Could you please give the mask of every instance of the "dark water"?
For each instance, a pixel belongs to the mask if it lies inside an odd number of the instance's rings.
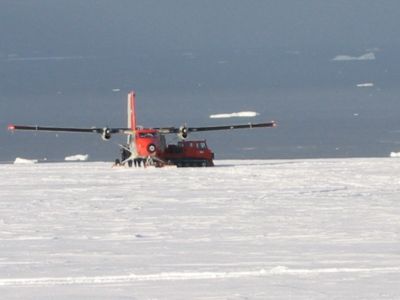
[[[400,151],[400,90],[398,85],[400,72],[396,50],[387,47],[375,52],[376,60],[338,62],[331,59],[339,54],[360,55],[367,53],[366,49],[345,53],[335,50],[316,52],[301,50],[265,48],[259,49],[232,49],[216,52],[182,50],[158,51],[138,54],[134,51],[116,56],[94,56],[90,55],[62,56],[49,53],[1,54],[0,62],[0,161],[10,161],[16,157],[43,158],[62,160],[65,156],[80,153],[88,153],[93,160],[111,160],[118,155],[118,143],[124,142],[122,137],[115,137],[109,142],[103,142],[97,135],[9,132],[5,129],[9,123],[69,126],[107,126],[122,127],[126,125],[126,93],[133,88],[137,93],[137,116],[140,124],[147,127],[178,126],[185,123],[189,126],[202,126],[219,124],[257,122],[276,120],[280,126],[274,129],[260,129],[209,133],[191,136],[195,138],[206,138],[218,158],[300,158],[388,156],[391,151]],[[256,111],[261,114],[255,118],[210,119],[209,114],[245,111]],[[361,83],[374,83],[373,87],[356,87]]]

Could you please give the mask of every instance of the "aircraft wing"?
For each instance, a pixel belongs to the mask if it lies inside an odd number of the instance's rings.
[[[60,132],[83,133],[94,133],[101,134],[103,138],[108,139],[110,138],[112,134],[120,133],[121,134],[131,130],[132,129],[126,128],[110,128],[106,127],[102,128],[93,127],[89,128],[85,128],[63,127],[40,126],[35,125],[35,126],[28,125],[9,125],[7,129],[12,131],[16,130],[37,131]]]
[[[176,127],[157,128],[160,132],[165,134],[170,133],[182,133],[183,131],[190,132],[214,131],[219,130],[243,129],[250,128],[275,127],[276,127],[276,125],[275,121],[270,121],[272,122],[262,123],[251,123],[236,125],[213,126],[199,127],[187,127],[183,126],[178,128]]]
[[[132,129],[128,128],[110,128],[106,127],[102,128],[95,127],[87,128],[61,127],[40,126],[22,125],[9,125],[7,129],[12,131],[17,130],[38,131],[61,132],[84,133],[96,133],[102,135],[102,138],[106,140],[110,139],[112,134],[132,134]],[[188,132],[195,132],[212,131],[221,130],[242,129],[251,128],[274,127],[276,126],[276,122],[273,121],[265,123],[250,123],[238,125],[211,126],[203,127],[187,127],[185,126],[177,127],[152,128],[157,130],[163,134],[169,134],[174,133],[182,135],[184,137],[186,137]]]
[[[253,128],[272,127],[276,127],[276,123],[273,121],[265,123],[250,123],[238,125],[230,125],[218,126],[198,127],[188,127],[188,132],[193,132],[210,131],[221,130],[240,129]]]

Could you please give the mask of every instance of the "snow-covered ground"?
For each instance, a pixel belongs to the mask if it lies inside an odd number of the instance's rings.
[[[0,299],[274,299],[400,299],[400,160],[391,158],[382,159],[352,159],[248,161],[218,161],[215,168],[193,168],[135,169],[111,168],[111,163],[56,163],[21,165],[0,165]]]

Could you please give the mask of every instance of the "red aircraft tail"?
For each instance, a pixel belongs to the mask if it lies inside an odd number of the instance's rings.
[[[128,122],[128,128],[131,128],[132,130],[136,130],[136,121],[135,102],[135,93],[136,92],[132,91],[128,94],[127,104]]]

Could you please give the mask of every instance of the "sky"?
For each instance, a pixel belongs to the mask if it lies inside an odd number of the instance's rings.
[[[124,127],[126,122],[126,93],[133,89],[137,91],[138,121],[145,126],[201,126],[231,123],[243,123],[276,120],[280,127],[270,130],[213,133],[193,138],[206,138],[219,158],[287,158],[312,157],[387,156],[390,151],[400,151],[399,96],[399,54],[400,3],[396,1],[279,1],[177,1],[49,1],[4,1],[0,2],[0,127],[0,161],[9,161],[17,157],[60,159],[72,154],[87,153],[95,160],[113,160],[123,137],[117,137],[107,144],[97,136],[39,133],[10,133],[5,130],[9,123],[36,125]],[[209,119],[210,114],[254,111],[260,113],[255,118]]]

